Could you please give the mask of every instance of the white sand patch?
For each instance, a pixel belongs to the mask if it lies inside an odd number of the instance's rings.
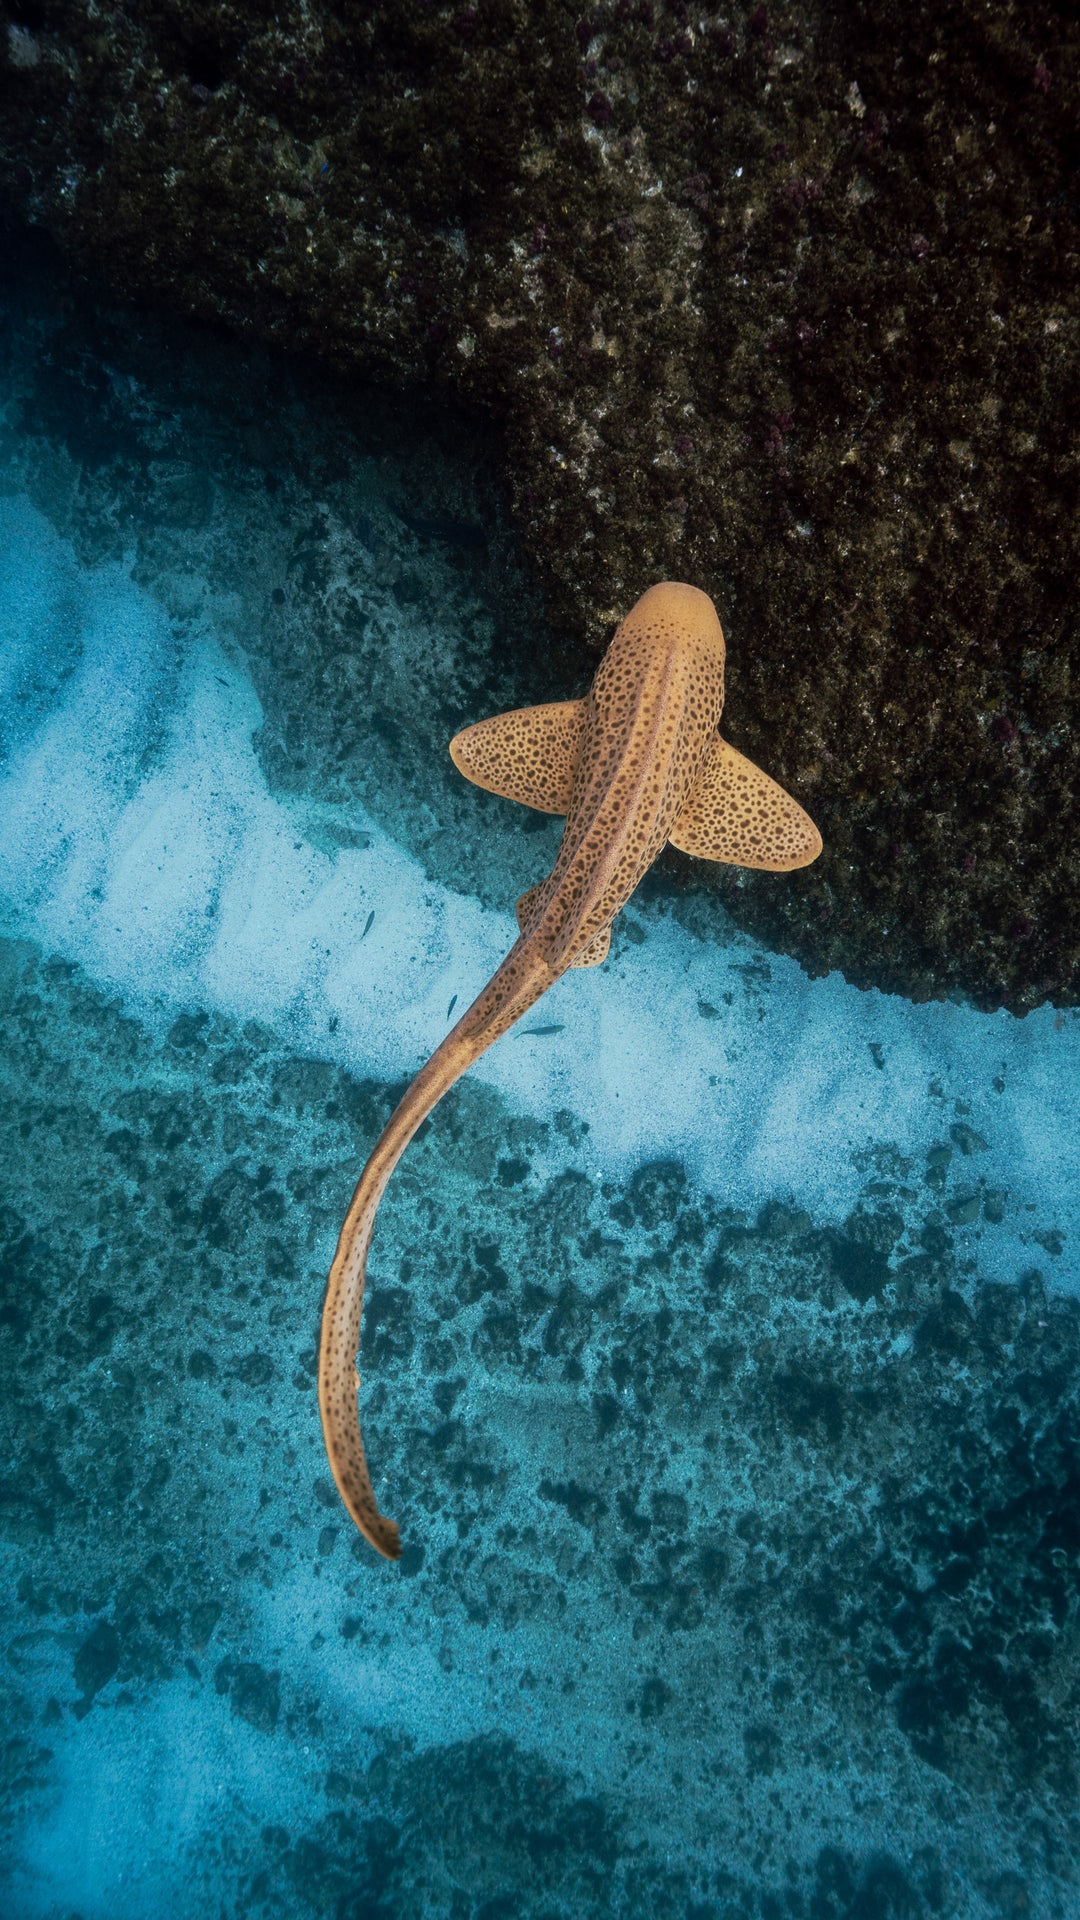
[[[181,1920],[200,1920],[208,1911],[208,1882],[228,1875],[228,1861],[221,1858],[220,1837],[241,1806],[270,1808],[277,1821],[303,1825],[326,1770],[313,1746],[307,1773],[303,1770],[303,1750],[232,1716],[228,1699],[182,1679],[157,1683],[151,1696],[126,1707],[115,1703],[111,1686],[82,1722],[67,1718],[49,1733],[53,1755],[53,1791],[22,1831],[18,1867],[10,1882],[19,1913],[44,1919],[78,1910],[85,1920],[158,1920],[164,1913]],[[375,1749],[356,1728],[357,1764],[369,1763]]]
[[[336,1059],[355,1072],[399,1078],[416,1069],[446,1030],[450,996],[463,1011],[515,938],[514,919],[432,884],[416,859],[352,809],[371,842],[365,850],[320,851],[307,831],[316,803],[282,799],[269,791],[252,743],[262,712],[249,678],[208,626],[182,631],[118,562],[88,572],[27,500],[0,500],[0,579],[4,580],[0,669],[6,754],[0,773],[0,909],[9,928],[74,961],[155,1026],[184,1008],[206,1008],[271,1024],[294,1050]],[[646,1160],[676,1156],[725,1203],[749,1210],[780,1196],[824,1221],[844,1218],[868,1177],[851,1157],[886,1141],[920,1162],[934,1140],[954,1147],[950,1175],[1007,1191],[1002,1224],[960,1226],[985,1273],[1008,1279],[1037,1263],[1059,1284],[1076,1288],[1080,1215],[1080,1021],[1043,1009],[1023,1020],[855,990],[837,976],[811,982],[795,963],[740,941],[722,949],[697,940],[660,910],[634,908],[649,937],[600,969],[572,973],[474,1069],[519,1112],[547,1118],[565,1106],[590,1126],[579,1164],[619,1176]],[[1055,1227],[1068,1237],[1058,1258],[1031,1237]],[[966,1126],[987,1143],[964,1154],[949,1129]]]

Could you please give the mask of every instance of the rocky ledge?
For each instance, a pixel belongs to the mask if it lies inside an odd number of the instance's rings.
[[[1074,104],[1080,93],[1080,20],[1062,4],[919,0],[885,20],[872,0],[694,9],[680,0],[600,0],[585,13],[554,0],[482,0],[478,5],[287,0],[270,10],[198,0],[28,0],[0,12],[0,188],[7,219],[46,225],[72,260],[130,298],[151,298],[384,383],[442,387],[483,409],[500,427],[513,510],[555,623],[595,650],[646,583],[687,577],[714,593],[729,637],[729,736],[799,795],[822,827],[827,851],[814,869],[788,879],[709,870],[739,922],[820,969],[918,997],[959,993],[986,1007],[1076,1002],[1080,983],[1080,857],[1072,824],[1080,748],[1069,675],[1075,616],[1078,379],[1076,281],[1080,248]]]

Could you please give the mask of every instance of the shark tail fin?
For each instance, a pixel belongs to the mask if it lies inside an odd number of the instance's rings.
[[[356,1362],[368,1256],[378,1207],[395,1165],[419,1127],[443,1095],[470,1066],[552,984],[551,970],[528,965],[519,941],[482,992],[415,1077],[384,1128],[362,1172],[340,1234],[327,1285],[320,1336],[318,1394],[327,1457],[341,1497],[357,1527],[372,1546],[389,1560],[400,1557],[398,1526],[379,1511],[371,1481],[358,1419]]]

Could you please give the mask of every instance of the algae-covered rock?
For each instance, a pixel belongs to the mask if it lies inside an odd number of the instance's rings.
[[[1080,936],[1073,807],[1078,753],[1070,680],[1076,546],[1077,266],[1074,106],[1080,84],[1080,23],[1066,7],[923,0],[885,16],[867,0],[703,11],[678,0],[600,0],[585,16],[556,0],[402,1],[350,10],[322,0],[255,6],[37,0],[10,16],[0,71],[0,187],[14,216],[47,224],[71,256],[127,295],[152,298],[386,383],[439,385],[484,408],[500,425],[516,520],[558,625],[595,650],[650,580],[688,577],[714,594],[729,636],[729,735],[804,801],[826,838],[823,859],[793,879],[708,869],[739,921],[822,969],[919,996],[962,990],[985,1006],[1076,1000]],[[178,525],[208,510],[178,485]]]

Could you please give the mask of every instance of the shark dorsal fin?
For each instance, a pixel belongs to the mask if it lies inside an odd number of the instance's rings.
[[[805,811],[773,780],[717,735],[708,747],[694,787],[669,837],[672,846],[697,857],[768,871],[788,871],[810,864],[822,850],[821,836]]]
[[[456,767],[469,781],[488,791],[549,813],[563,814],[568,811],[585,728],[588,700],[549,703],[508,711],[464,728],[450,743],[449,751]]]

